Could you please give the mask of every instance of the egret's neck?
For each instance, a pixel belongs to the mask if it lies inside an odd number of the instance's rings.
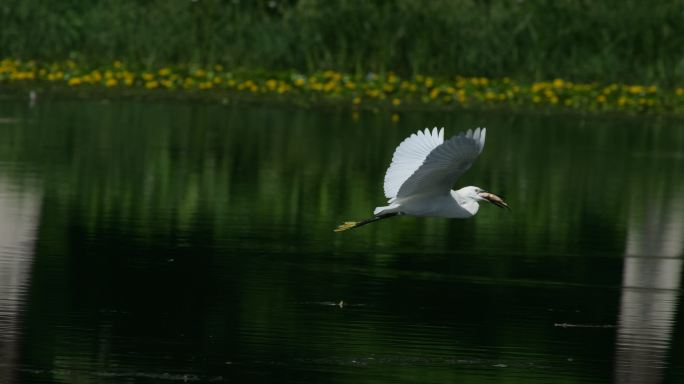
[[[479,203],[474,199],[462,193],[458,189],[457,191],[451,190],[451,194],[454,199],[461,207],[467,211],[473,216],[478,212],[479,207]]]

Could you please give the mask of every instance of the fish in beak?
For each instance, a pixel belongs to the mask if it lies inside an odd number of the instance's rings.
[[[510,210],[510,208],[504,200],[500,197],[492,193],[486,192],[482,191],[484,192],[479,192],[478,195],[483,198],[495,205],[499,207],[504,207]]]

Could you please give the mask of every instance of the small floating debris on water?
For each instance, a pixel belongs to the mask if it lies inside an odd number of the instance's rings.
[[[568,312],[581,313],[581,310],[577,309],[571,310],[573,309],[560,309],[548,308],[547,311],[550,312]]]
[[[311,302],[300,302],[300,304],[311,305],[332,306],[341,308],[350,307],[357,307],[366,306],[366,304],[350,304],[349,302],[342,300],[338,300],[337,301],[333,301]]]
[[[494,364],[493,367],[505,368],[508,366],[505,364]]]
[[[615,328],[615,326],[610,324],[581,324],[559,323],[554,323],[554,327],[569,328]]]
[[[125,372],[100,371],[91,373],[94,375],[105,378],[124,378],[135,379],[139,378],[144,379],[150,379],[156,382],[160,381],[183,382],[185,383],[190,382],[207,382],[207,378],[192,374],[184,374],[182,373],[176,374],[165,372],[160,373],[152,372]],[[55,370],[54,372],[60,372],[61,370]],[[210,377],[209,381],[211,381]]]
[[[29,95],[29,105],[30,107],[34,107],[36,105],[37,99],[37,94],[35,90],[30,90]]]
[[[16,118],[6,118],[0,117],[0,124],[12,124],[19,123],[20,121],[20,119]]]

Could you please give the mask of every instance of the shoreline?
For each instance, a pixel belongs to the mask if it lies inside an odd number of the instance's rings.
[[[263,102],[308,108],[317,107],[342,107],[362,110],[400,112],[414,110],[488,110],[545,113],[560,113],[596,115],[609,114],[628,116],[684,116],[684,88],[664,89],[651,85],[576,83],[561,79],[525,83],[508,78],[496,79],[455,76],[448,79],[419,75],[403,79],[393,73],[357,75],[328,71],[306,74],[296,72],[228,71],[218,66],[208,69],[193,67],[166,67],[141,71],[131,71],[119,60],[106,67],[92,68],[78,65],[74,62],[46,63],[6,59],[0,61],[0,98],[28,98],[31,91],[41,100],[54,97],[80,99],[134,99],[207,101],[228,104],[235,102]]]

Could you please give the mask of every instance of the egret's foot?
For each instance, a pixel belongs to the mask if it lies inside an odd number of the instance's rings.
[[[358,222],[344,222],[344,223],[340,225],[335,229],[334,228],[334,232],[339,232],[354,228],[355,227],[357,226]]]

